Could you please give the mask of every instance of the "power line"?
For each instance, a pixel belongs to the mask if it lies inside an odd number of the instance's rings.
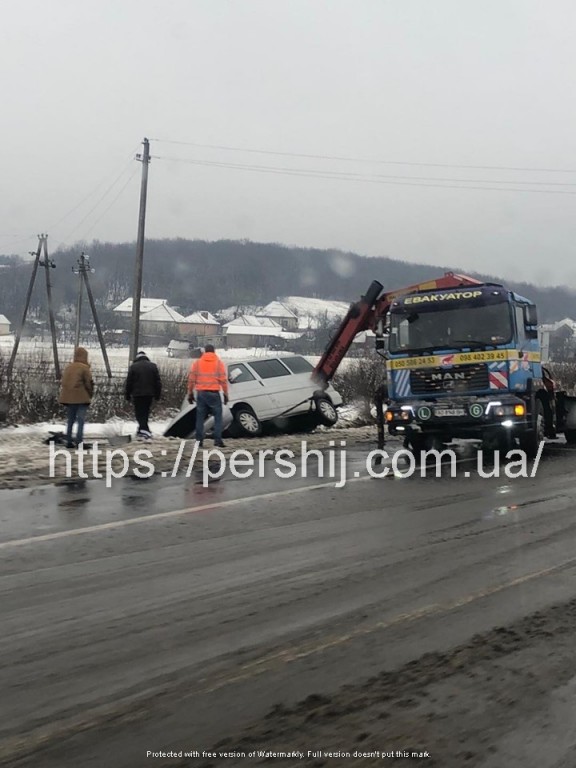
[[[72,208],[59,219],[51,225],[51,229],[55,229],[58,226],[77,210],[99,190],[108,180],[111,176],[107,176],[106,178],[101,180],[93,189]],[[137,151],[138,147],[137,145],[131,152],[123,166],[120,175],[121,176],[124,172],[127,169],[134,159],[135,152]]]
[[[67,235],[59,240],[58,244],[55,249],[56,250],[60,245],[68,240],[93,213],[118,183],[127,170],[129,166],[125,165],[120,173],[109,186],[92,207],[77,223],[73,229],[69,231]],[[128,181],[132,178],[134,174],[132,174]]]
[[[110,179],[109,175],[100,181],[92,190],[55,222],[50,226],[45,229],[52,231],[80,208],[87,201]],[[114,178],[114,180],[103,195],[96,204],[71,232],[71,235],[95,209],[117,183],[133,161],[138,145],[136,145],[125,162],[119,175]],[[20,233],[18,234],[0,234],[0,239],[13,240],[7,247],[18,245],[31,239],[37,235],[32,234],[24,235]],[[69,235],[56,244],[55,251]]]
[[[317,171],[310,169],[293,169],[281,167],[250,165],[198,160],[160,156],[154,156],[154,159],[191,164],[201,166],[298,177],[305,178],[310,178],[400,186],[425,187],[430,188],[511,192],[570,195],[576,195],[576,191],[572,192],[566,190],[546,189],[535,189],[515,187],[506,187],[476,186],[481,180],[475,180],[471,183],[464,179],[447,180],[461,182],[448,184],[424,183],[426,177],[390,177],[374,175],[366,175],[329,171]],[[504,184],[517,182],[487,181],[486,183]],[[532,184],[539,184],[542,182],[526,182]],[[413,178],[419,181],[409,181]],[[428,180],[434,182],[434,178]]]
[[[133,172],[129,177],[126,182],[121,188],[120,190],[107,207],[95,221],[90,228],[86,231],[81,239],[84,239],[87,235],[91,233],[97,225],[113,206],[120,197],[125,190],[136,175],[139,169],[135,168]]]
[[[566,169],[533,167],[490,165],[454,164],[376,159],[366,158],[354,158],[345,156],[276,151],[252,148],[245,148],[226,145],[208,144],[186,141],[179,141],[155,138],[150,140],[162,143],[208,149],[214,149],[235,152],[251,153],[276,156],[358,163],[365,163],[389,165],[398,165],[418,167],[452,168],[470,170],[496,170],[518,172],[531,172],[564,173],[572,174],[576,173],[576,169]]]

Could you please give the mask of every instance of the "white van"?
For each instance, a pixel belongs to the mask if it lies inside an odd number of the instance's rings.
[[[281,429],[295,429],[299,431],[308,431],[319,425],[333,426],[339,420],[336,408],[342,405],[342,397],[330,384],[324,391],[312,379],[313,366],[302,356],[293,355],[245,359],[228,363],[229,405],[234,419],[228,431],[233,435],[258,436],[262,430],[262,425],[271,422]]]

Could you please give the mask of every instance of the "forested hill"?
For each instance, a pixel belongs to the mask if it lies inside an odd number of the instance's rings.
[[[216,310],[226,306],[263,304],[282,295],[303,295],[352,301],[364,292],[372,280],[377,279],[387,287],[395,288],[437,276],[458,265],[427,266],[385,258],[370,258],[334,250],[305,249],[274,244],[224,240],[213,242],[179,239],[147,240],[145,249],[144,296],[166,299],[185,314],[198,309]],[[72,270],[81,251],[88,252],[95,271],[91,279],[99,306],[110,308],[132,294],[135,243],[114,244],[95,241],[51,254],[58,268],[50,271],[58,307],[74,304],[77,286]],[[21,311],[30,272],[30,263],[0,256],[0,312],[15,322]],[[521,293],[537,302],[542,322],[576,315],[576,292],[561,287],[547,288],[521,283],[506,283]],[[43,307],[44,299],[37,289],[35,299],[36,306]],[[482,275],[483,278],[498,282],[498,277]],[[43,290],[43,275],[39,275],[38,286]]]

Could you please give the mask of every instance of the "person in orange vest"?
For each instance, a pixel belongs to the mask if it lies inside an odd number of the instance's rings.
[[[228,404],[228,383],[226,369],[221,359],[217,356],[213,345],[207,344],[201,357],[193,362],[190,368],[188,379],[188,403],[197,403],[196,416],[196,440],[202,448],[204,433],[204,420],[209,413],[214,415],[214,444],[218,447],[225,447],[222,438],[222,400],[220,395],[222,391],[224,403]]]

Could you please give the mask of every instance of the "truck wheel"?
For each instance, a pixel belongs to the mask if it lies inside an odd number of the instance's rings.
[[[569,444],[576,444],[576,432],[575,428],[570,430],[565,430],[565,433],[564,431],[566,442]]]
[[[538,452],[540,444],[545,438],[545,429],[544,410],[541,400],[537,399],[535,402],[535,410],[533,422],[533,428],[521,435],[519,439],[520,447],[526,454],[530,458],[534,458]]]
[[[262,426],[254,411],[248,406],[241,405],[233,410],[234,420],[232,426],[232,431],[235,436],[258,437],[262,431]]]
[[[338,414],[332,402],[326,397],[316,397],[315,400],[317,419],[319,424],[330,427],[335,425],[338,420]]]

